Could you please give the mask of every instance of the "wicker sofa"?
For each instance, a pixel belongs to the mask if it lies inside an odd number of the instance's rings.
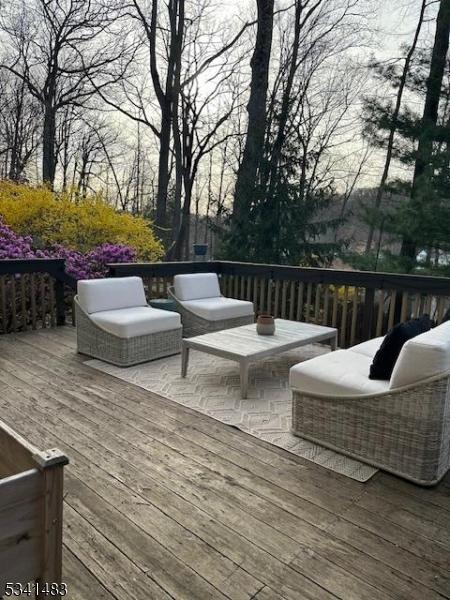
[[[200,274],[193,274],[175,275],[174,280],[174,286],[169,288],[168,294],[176,302],[176,309],[181,316],[184,337],[191,337],[211,332],[249,324],[254,322],[254,308],[251,302],[244,301],[225,297],[221,294],[217,275],[213,273],[204,273]]]
[[[82,280],[78,282],[77,295],[74,299],[77,335],[77,352],[120,366],[128,366],[179,353],[181,348],[182,330],[180,317],[177,313],[151,308],[147,303],[142,279],[138,277],[126,277],[122,278],[108,278],[96,280]]]
[[[435,485],[450,468],[450,323],[447,322],[408,341],[403,347],[389,381],[373,381],[368,378],[370,364],[383,338],[378,338],[351,348],[320,356],[294,366],[290,372],[290,384],[293,393],[292,430],[294,434],[425,486]]]

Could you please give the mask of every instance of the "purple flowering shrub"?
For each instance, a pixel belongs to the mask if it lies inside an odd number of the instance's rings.
[[[77,280],[82,279],[100,278],[106,276],[108,271],[107,263],[134,262],[136,259],[136,251],[129,246],[117,244],[104,244],[93,249],[89,252],[83,253],[58,245],[44,250],[33,247],[33,239],[29,236],[21,236],[12,231],[4,222],[0,215],[0,259],[41,258],[63,258],[66,262],[66,272]]]
[[[11,259],[60,258],[65,260],[66,272],[77,280],[82,279],[100,278],[106,276],[108,272],[107,263],[133,262],[137,259],[135,250],[126,245],[106,243],[94,248],[90,252],[83,253],[58,245],[43,249],[37,248],[31,236],[24,236],[16,234],[11,228],[6,225],[0,215],[0,260]],[[26,308],[17,315],[13,315],[9,302],[5,314],[0,314],[0,321],[3,325],[5,331],[14,331],[24,329],[35,325],[30,295],[26,293],[24,299],[21,295],[23,289],[18,285],[13,286],[14,282],[21,281],[27,285],[26,279],[21,280],[22,275],[14,275],[6,280],[6,292],[8,297],[15,292],[16,296],[15,305]],[[46,308],[43,316],[39,310],[39,319],[50,325],[52,319],[51,310],[51,302],[49,278],[45,276],[41,285],[36,286],[34,293],[34,304]],[[65,297],[67,312],[71,312],[72,300],[72,294],[68,293]]]
[[[106,276],[108,270],[106,266],[109,263],[124,263],[135,262],[137,257],[136,251],[129,246],[116,244],[109,244],[107,243],[95,248],[85,255],[87,261],[89,265],[90,273],[92,278],[102,277]]]
[[[0,216],[0,259],[36,258],[35,253],[32,248],[32,239],[28,236],[20,236],[14,233],[3,221]]]
[[[125,245],[107,244],[103,244],[84,254],[77,251],[67,249],[63,246],[59,245],[52,248],[47,255],[48,257],[61,258],[65,259],[66,272],[77,280],[82,279],[101,278],[106,276],[108,272],[107,263],[134,262],[136,259],[136,252],[131,248]]]

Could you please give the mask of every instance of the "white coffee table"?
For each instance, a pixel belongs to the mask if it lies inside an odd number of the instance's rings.
[[[190,338],[182,339],[182,360],[181,373],[182,377],[186,377],[189,359],[189,352],[191,348],[205,353],[236,361],[240,366],[240,381],[242,398],[247,398],[249,368],[250,364],[266,357],[276,355],[288,350],[312,343],[329,341],[332,350],[336,350],[338,329],[311,324],[275,319],[276,329],[274,336],[261,336],[256,333],[256,324],[252,324],[205,334]]]

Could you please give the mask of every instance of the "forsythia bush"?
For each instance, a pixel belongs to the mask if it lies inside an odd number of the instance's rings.
[[[128,213],[118,213],[100,197],[94,196],[74,202],[66,195],[57,196],[45,187],[34,188],[5,181],[0,181],[0,214],[6,224],[19,234],[32,236],[35,244],[43,248],[60,246],[83,253],[87,253],[97,247],[107,244],[115,244],[127,246],[133,249],[140,260],[155,261],[163,256],[163,247],[154,235],[149,222],[141,217],[136,217]]]

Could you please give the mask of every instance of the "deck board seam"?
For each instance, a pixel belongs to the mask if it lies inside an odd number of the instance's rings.
[[[423,498],[421,494],[417,493],[405,486],[392,481],[383,474],[379,474],[376,481],[371,482],[369,486],[359,489],[357,494],[355,491],[349,504],[345,506],[344,510],[339,514],[331,510],[327,511],[333,516],[333,520],[327,525],[322,524],[321,526],[307,520],[304,522],[309,524],[318,530],[330,534],[330,539],[334,539],[357,552],[362,554],[372,561],[376,563],[388,566],[391,570],[396,570],[401,581],[407,583],[416,582],[425,588],[433,589],[435,594],[443,598],[448,598],[449,594],[441,593],[437,587],[431,587],[420,579],[421,575],[419,573],[419,581],[415,574],[411,577],[404,571],[404,567],[397,571],[395,567],[378,556],[375,556],[372,550],[366,551],[362,550],[360,546],[354,545],[342,537],[336,536],[331,530],[338,523],[342,521],[351,525],[357,530],[365,531],[375,539],[391,546],[397,547],[395,543],[383,536],[383,532],[374,532],[369,526],[370,524],[366,527],[361,523],[349,514],[353,508],[357,507],[361,500],[373,490],[378,496],[382,496],[383,490],[387,488],[391,490],[391,495],[395,492],[399,495],[397,503],[403,499],[406,503],[409,497],[417,503],[417,510],[420,506],[429,507],[430,512],[432,507],[436,508],[435,515],[437,520],[440,516],[439,511],[443,513],[442,519],[449,509],[446,505],[442,506],[428,499],[432,493],[427,498]],[[50,369],[44,371],[49,374],[39,379],[44,386],[46,384],[51,386],[53,396],[46,394],[39,386],[35,387],[28,381],[23,381],[13,374],[9,375],[18,381],[18,389],[22,388],[29,394],[33,395],[33,390],[36,389],[39,394],[46,398],[46,404],[50,407],[52,403],[59,402],[62,406],[66,406],[75,415],[82,415],[82,407],[84,403],[87,407],[92,406],[93,400],[88,396],[89,390],[84,391],[81,398],[70,391],[64,396],[65,402],[58,401],[55,396],[59,387],[62,383],[55,381],[58,369],[62,370],[68,367],[69,373],[63,380],[67,381],[70,385],[75,385],[76,378],[82,377],[84,373],[87,373],[88,367],[84,366],[82,362],[78,361],[78,357],[73,357],[70,352],[65,352],[63,356],[56,356],[57,346],[58,343],[57,338],[58,330],[50,330],[40,334],[35,332],[28,334],[16,334],[9,339],[13,340],[15,337],[19,354],[21,345],[30,348],[30,352],[34,351],[38,348],[42,350],[43,341],[48,339],[51,350],[42,352],[45,356],[49,356],[53,362]],[[313,505],[321,507],[310,500],[306,500],[291,490],[279,485],[275,484],[270,478],[266,479],[259,474],[253,471],[252,468],[258,465],[252,464],[249,469],[245,469],[241,464],[237,464],[227,458],[220,453],[226,451],[220,447],[227,447],[234,448],[230,439],[229,443],[225,442],[221,438],[217,438],[204,432],[200,428],[198,431],[203,435],[208,437],[216,442],[218,447],[212,449],[206,448],[201,444],[196,444],[188,435],[189,431],[196,428],[192,424],[188,423],[183,423],[182,413],[180,412],[179,420],[173,417],[173,420],[181,423],[180,427],[174,430],[168,429],[166,434],[166,428],[160,428],[156,438],[161,447],[166,447],[183,458],[214,474],[214,476],[223,478],[228,464],[237,472],[246,471],[258,482],[265,482],[272,487],[300,499]],[[112,415],[100,407],[97,414],[99,415],[103,412],[111,422],[107,424],[107,430],[113,435],[115,427],[121,423],[127,413],[131,414],[135,418],[146,418],[128,407],[124,407],[124,412],[122,417]],[[213,469],[208,463],[199,462],[195,456],[190,456],[188,450],[191,446],[206,452],[211,456],[211,460],[216,456],[221,462],[221,469],[217,471]],[[130,388],[136,396],[136,400],[133,399],[133,407],[138,407],[142,405],[148,406],[149,402],[140,401],[144,396],[135,392],[134,386],[129,385],[125,386],[120,386],[110,385],[113,391],[115,400],[119,395],[121,390],[125,393]],[[285,511],[290,514],[296,514],[291,510],[284,508],[282,503],[272,501],[271,494],[265,495],[260,492],[256,492],[243,486],[241,486],[244,491],[255,493],[266,502],[268,506],[272,505],[279,510]],[[418,553],[412,551],[405,547],[401,547],[402,557],[409,555],[417,559],[420,558],[431,566],[437,566],[432,562],[428,562],[428,558],[420,557]],[[61,422],[61,428],[66,427],[70,428],[70,431],[81,433],[85,438],[90,439],[90,436],[80,431],[69,421],[62,420],[57,417],[59,422]],[[187,497],[177,494],[182,499],[211,518],[217,520],[217,518],[198,506]],[[16,369],[20,364],[20,356],[13,356],[9,353],[10,358],[4,360]],[[444,544],[431,538],[427,538],[424,534],[417,534],[417,537],[434,543],[438,547],[447,548]],[[416,532],[412,529],[405,528],[399,523],[386,518],[386,522],[394,524],[399,530],[403,529],[411,534]],[[109,477],[113,477],[128,489],[135,493],[131,485],[126,485],[106,469],[102,469],[98,466],[97,468],[104,471]],[[136,448],[139,452],[143,452],[139,445],[132,444],[125,435],[122,438],[123,442],[127,447]],[[32,371],[39,370],[39,363],[30,363],[35,366],[31,370],[25,369],[29,377],[36,377],[36,373]],[[149,435],[131,423],[130,430],[134,430],[142,435]],[[328,562],[346,571],[346,569],[335,562],[328,557],[323,557]],[[94,420],[100,418],[94,416],[93,420],[84,415],[88,422],[94,426],[99,424]],[[10,389],[17,392],[16,388],[7,384],[2,386],[2,391]],[[183,444],[173,447],[170,443],[171,439],[173,443],[179,440],[184,440]],[[34,343],[29,343],[25,341],[25,336],[33,336]],[[166,399],[159,397],[158,400],[159,403],[158,410],[163,410],[161,405]],[[74,345],[67,343],[62,345],[69,350],[73,351]],[[404,510],[414,516],[413,504],[409,510],[407,506]],[[256,595],[266,587],[270,589],[271,585],[267,583],[257,591]],[[256,460],[262,465],[267,464],[274,468],[270,463],[266,463],[258,457]],[[297,556],[301,551],[301,547],[291,559],[290,562],[295,561]],[[37,425],[42,427],[43,417],[35,421]],[[209,488],[211,494],[217,494],[218,492],[215,487]],[[320,583],[315,579],[310,579],[311,582],[320,587],[322,587]],[[375,514],[363,506],[359,509],[365,511],[369,514]],[[290,539],[299,546],[300,542],[287,534]],[[257,518],[261,523],[265,523],[271,527],[275,527],[264,520]],[[235,500],[237,508],[241,506],[237,496]],[[255,545],[255,540],[244,538],[251,544]],[[305,577],[304,573],[300,570],[292,569],[296,572]],[[150,419],[145,419],[150,423],[156,427],[156,423]],[[75,408],[70,403],[71,399],[77,403]],[[32,400],[28,396],[28,400],[24,406],[29,405]],[[172,519],[181,527],[185,528],[182,523]],[[106,452],[112,451],[106,446],[102,446]],[[442,573],[442,567],[438,567],[434,570],[440,572]],[[237,570],[242,566],[234,562]],[[3,338],[0,343],[4,347],[6,346]],[[250,457],[251,448],[248,448],[247,455]],[[82,478],[77,478],[85,485],[87,485]],[[232,502],[234,496],[229,496],[229,502]],[[70,338],[71,332],[68,336],[66,330],[63,334]],[[167,488],[171,493],[176,494],[171,488]],[[323,587],[328,593],[332,593],[328,588]],[[378,590],[372,582],[368,584]],[[182,559],[174,554],[177,561]],[[272,556],[268,551],[263,549],[261,550]],[[155,508],[159,510],[158,505],[152,504]],[[95,488],[88,486],[95,493]],[[391,504],[395,508],[399,504]],[[150,535],[142,529],[143,532],[150,537]],[[245,512],[245,508],[238,509]],[[83,400],[83,395],[88,398]],[[172,518],[168,513],[167,518]],[[226,522],[222,526],[227,527]],[[447,480],[444,485],[448,486]],[[208,543],[200,537],[203,542]],[[286,471],[290,472],[287,466]],[[53,336],[55,336],[55,340],[53,342]],[[14,412],[11,407],[10,412]],[[207,441],[203,439],[203,444]],[[126,458],[124,462],[129,462]],[[294,466],[299,466],[297,462]],[[438,521],[433,521],[433,523],[438,523]],[[164,593],[169,593],[165,589]],[[109,390],[106,386],[105,391]],[[400,491],[395,488],[401,488]],[[328,510],[323,507],[322,510]],[[203,576],[197,573],[199,577]],[[87,565],[83,566],[87,569]],[[191,568],[187,564],[187,568]],[[188,416],[191,413],[187,412]],[[300,478],[302,473],[299,473]],[[333,482],[329,485],[333,485],[334,481]],[[67,548],[68,552],[71,549]],[[235,450],[239,451],[237,447]],[[229,560],[231,558],[225,557]],[[120,551],[120,548],[116,548]]]
[[[423,585],[425,588],[426,586],[427,585],[422,582],[420,582],[422,586]],[[399,573],[404,576],[407,575],[401,572],[399,572]],[[360,549],[355,548],[355,549],[360,551]],[[377,560],[376,558],[375,560]]]

